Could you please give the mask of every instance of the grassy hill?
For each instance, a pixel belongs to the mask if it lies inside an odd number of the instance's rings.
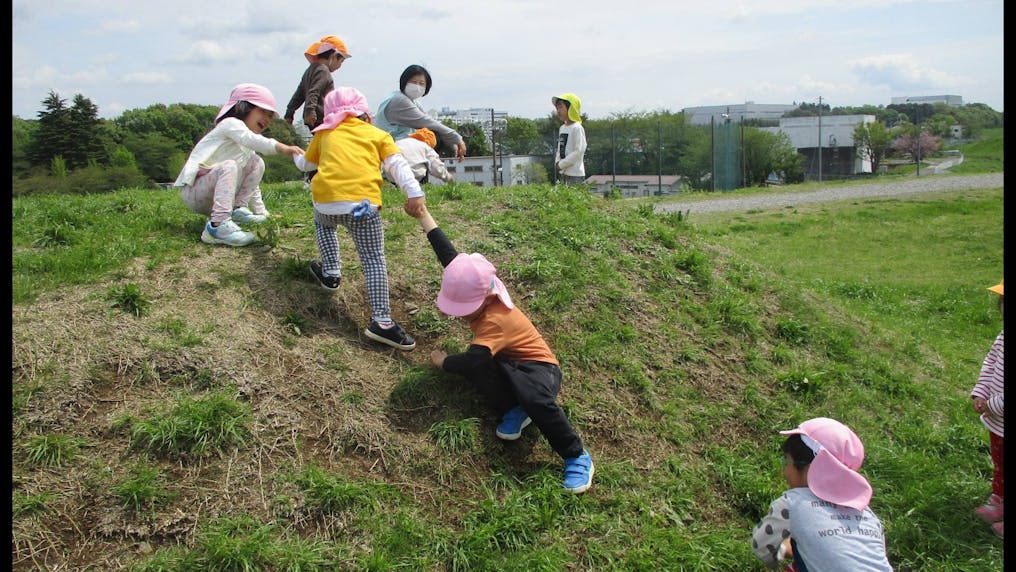
[[[970,512],[990,493],[987,437],[966,397],[1001,320],[985,287],[998,281],[1002,267],[1002,189],[750,215],[724,222],[655,214],[650,205],[600,199],[579,189],[542,186],[502,188],[428,187],[428,207],[461,251],[484,253],[563,362],[562,403],[597,463],[594,487],[579,497],[560,490],[560,461],[534,427],[510,444],[493,436],[497,420],[463,380],[434,372],[427,357],[434,347],[459,352],[470,340],[467,327],[437,313],[434,303],[442,271],[417,224],[402,212],[399,192],[386,188],[384,216],[394,317],[419,341],[413,353],[392,351],[361,336],[369,318],[362,273],[348,236],[339,232],[345,271],[341,291],[329,296],[312,283],[306,266],[316,255],[309,197],[298,183],[266,186],[267,206],[279,216],[259,231],[260,245],[239,249],[208,247],[197,240],[203,224],[172,191],[128,190],[103,195],[18,197],[12,204],[12,560],[14,569],[253,570],[762,570],[750,549],[750,529],[782,490],[778,431],[815,416],[832,416],[849,424],[866,443],[864,473],[874,486],[873,508],[885,524],[890,560],[898,570],[999,570],[1003,544]],[[904,277],[869,262],[914,257]],[[866,231],[894,227],[895,240],[863,241]],[[934,262],[934,272],[917,272],[921,261]]]

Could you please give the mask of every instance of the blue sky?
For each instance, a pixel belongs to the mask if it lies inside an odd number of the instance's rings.
[[[398,77],[408,64],[423,64],[433,75],[434,88],[422,101],[426,109],[494,108],[517,117],[541,118],[552,114],[551,96],[570,91],[582,97],[584,114],[599,119],[613,114],[752,102],[763,104],[822,101],[832,106],[889,105],[892,97],[949,94],[1003,111],[1003,0],[779,0],[714,0],[707,2],[656,0],[549,2],[538,0],[348,0],[331,3],[291,3],[274,0],[178,0],[162,3],[115,0],[34,1],[14,0],[12,7],[12,115],[35,119],[50,90],[69,102],[79,92],[98,106],[101,117],[113,118],[125,111],[160,103],[223,104],[235,83],[262,83],[272,91],[282,111],[307,65],[301,52],[312,42],[331,33],[343,39],[352,56],[334,75],[336,84],[360,88],[373,108],[398,86]]]

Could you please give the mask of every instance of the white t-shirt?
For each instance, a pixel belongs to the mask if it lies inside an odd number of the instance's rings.
[[[558,144],[555,154],[555,163],[559,171],[563,175],[575,177],[585,177],[584,162],[584,155],[587,144],[584,129],[580,121],[569,124],[562,124],[559,129],[558,138]]]
[[[882,523],[869,507],[862,511],[821,500],[805,486],[788,490],[771,504],[770,511],[753,530],[753,551],[769,568],[776,568],[783,557],[782,543],[788,536],[794,539],[798,555],[810,572],[893,572],[886,554]]]

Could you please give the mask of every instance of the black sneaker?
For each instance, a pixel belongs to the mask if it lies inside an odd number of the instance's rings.
[[[322,288],[328,291],[333,292],[338,289],[341,282],[341,277],[335,277],[325,276],[319,261],[315,260],[310,263],[309,270]]]
[[[413,350],[416,345],[415,340],[408,334],[396,323],[389,329],[384,329],[373,319],[364,333],[367,337],[373,340],[390,346],[405,351]]]

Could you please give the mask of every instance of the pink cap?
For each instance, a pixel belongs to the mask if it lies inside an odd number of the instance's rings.
[[[470,254],[460,253],[448,264],[443,273],[441,286],[437,300],[438,309],[448,315],[458,317],[468,316],[477,310],[489,294],[493,293],[509,308],[514,308],[513,303],[504,285],[495,273],[495,268],[483,255],[476,253]]]
[[[369,107],[365,96],[354,87],[337,87],[326,95],[323,102],[324,114],[323,123],[311,131],[316,132],[335,128],[348,117],[357,117],[364,114],[369,114]]]
[[[216,115],[215,121],[217,121],[240,101],[246,101],[270,112],[277,116],[276,104],[275,99],[271,92],[265,87],[257,84],[249,83],[242,83],[235,86],[231,92],[228,100],[220,109]]]
[[[800,434],[804,443],[816,453],[807,474],[808,487],[818,497],[829,502],[861,510],[867,507],[872,496],[872,488],[866,479],[857,472],[864,460],[864,447],[857,435],[849,428],[840,422],[829,418],[819,417],[803,422],[796,429],[779,432],[784,435]]]

